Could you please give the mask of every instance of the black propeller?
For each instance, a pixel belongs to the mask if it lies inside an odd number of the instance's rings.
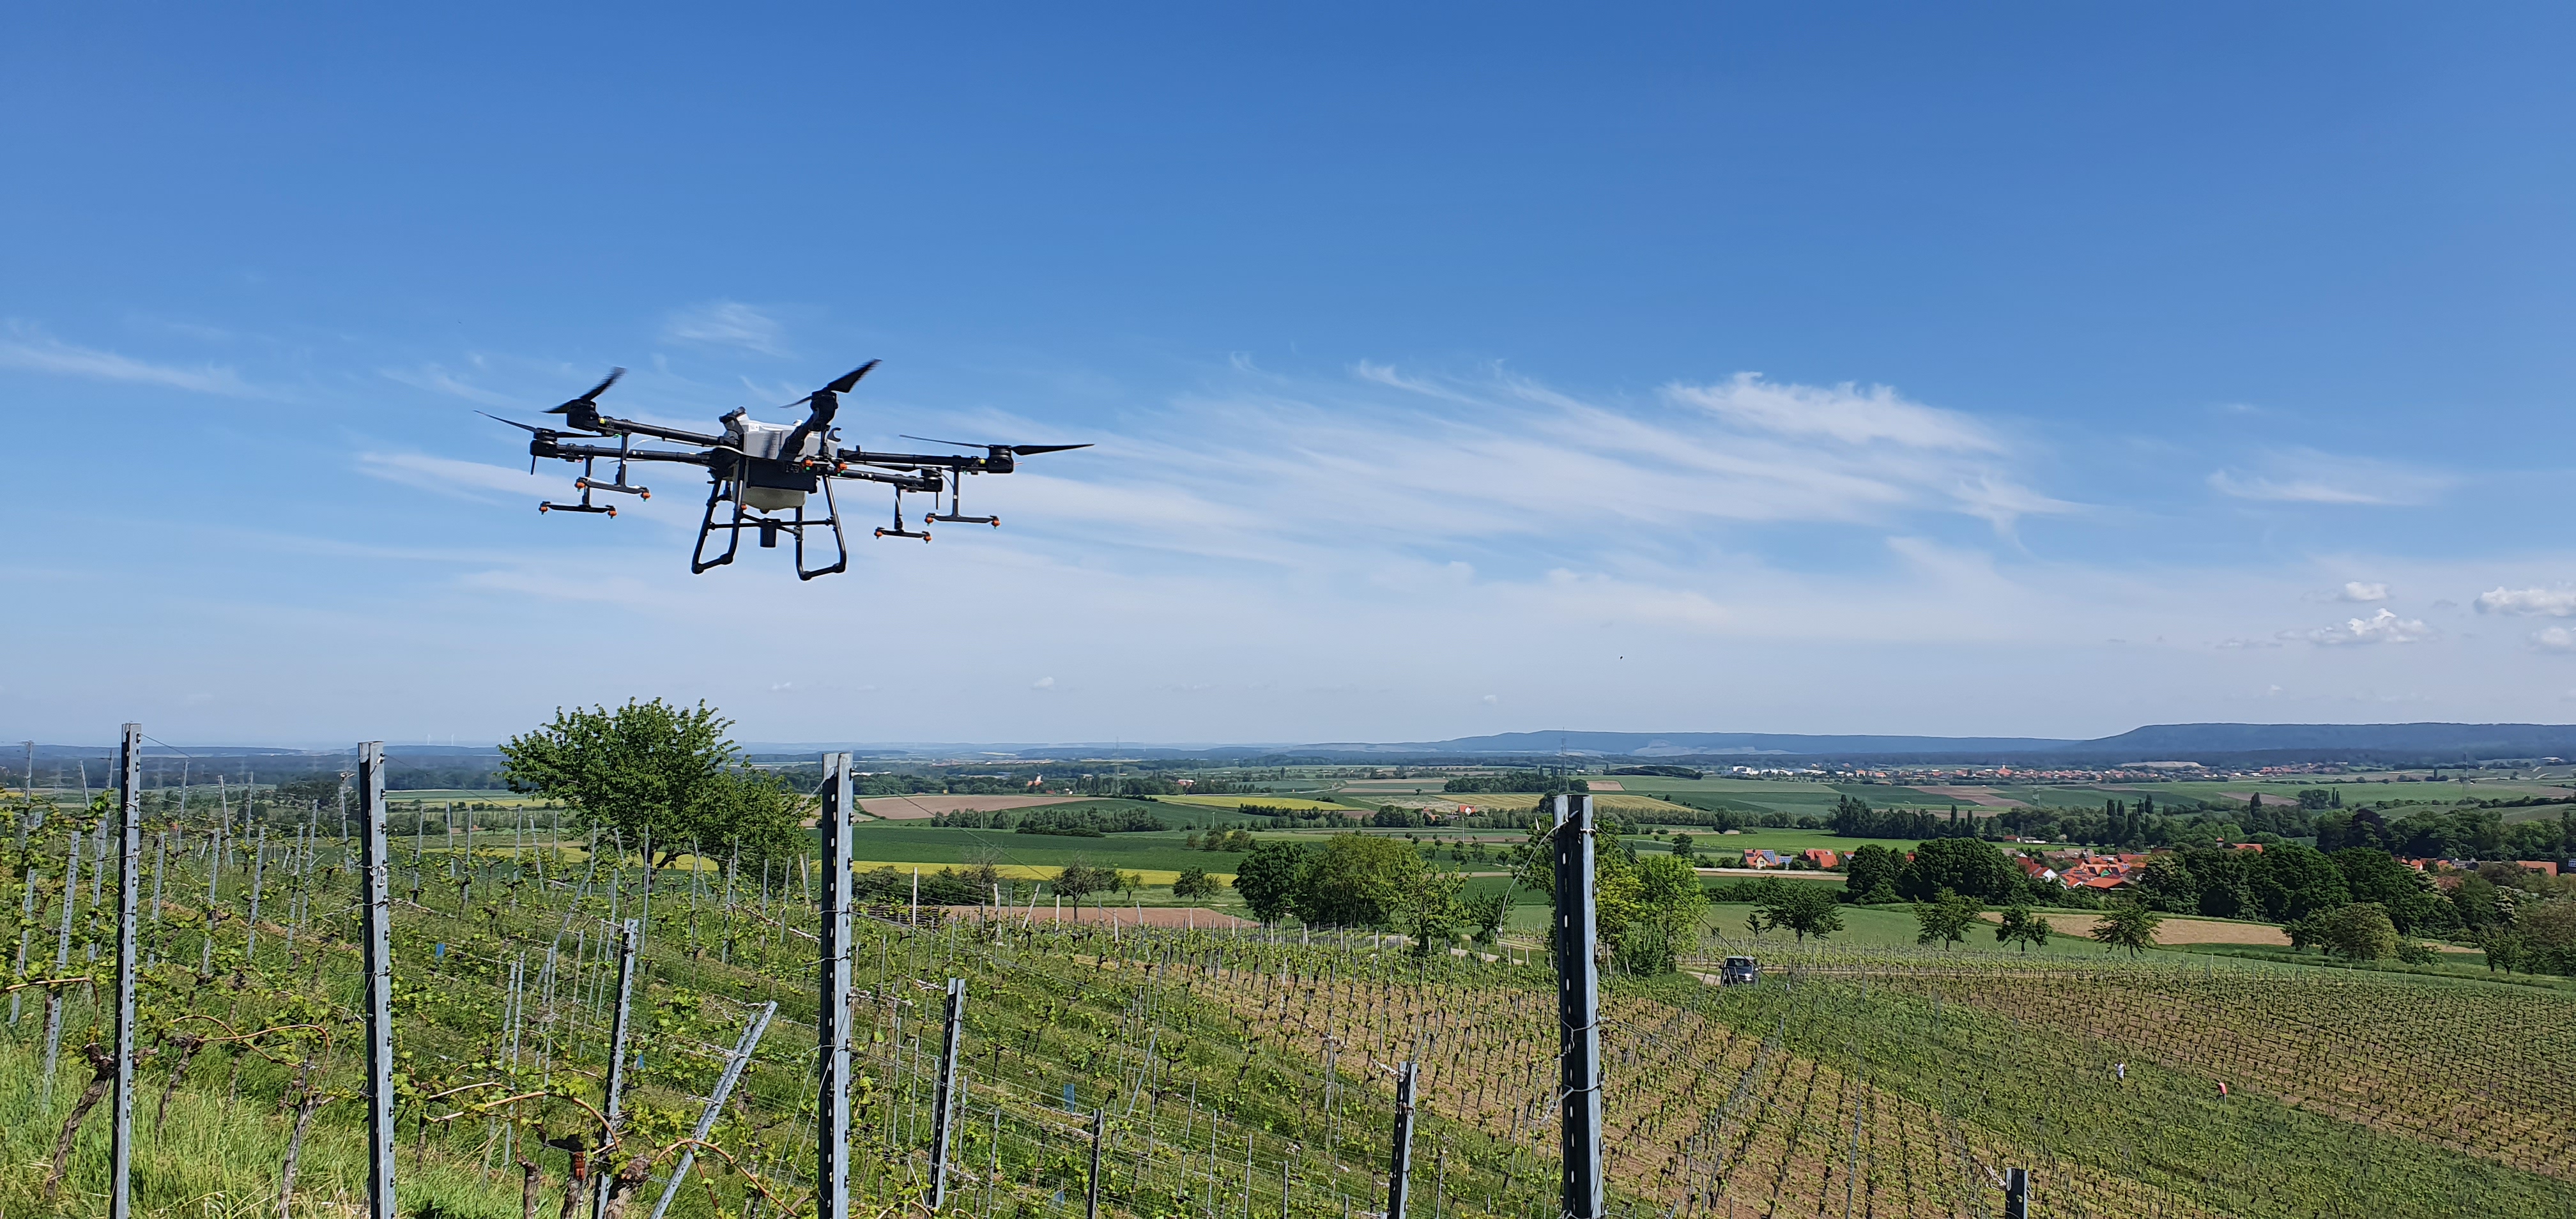
[[[877,366],[882,361],[872,360],[828,384],[825,388],[832,393],[846,393],[851,391],[860,380]]]
[[[555,430],[529,425],[490,414],[486,412],[475,412],[499,422],[528,431],[537,439],[531,443],[530,473],[534,475],[540,451],[565,434]]]
[[[1008,452],[1015,456],[1022,456],[1092,447],[1092,443],[1053,445],[1036,445],[1032,444],[1012,445],[982,444],[967,442],[960,442],[902,434],[900,438],[931,443]]]
[[[608,376],[584,394],[550,409],[546,413],[566,415],[569,426],[585,432],[600,432],[604,430],[599,420],[596,397],[616,382],[626,370],[614,367]]]

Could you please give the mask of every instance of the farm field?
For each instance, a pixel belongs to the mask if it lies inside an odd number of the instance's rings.
[[[1351,806],[1334,801],[1295,796],[1259,794],[1228,794],[1203,796],[1192,795],[1155,797],[1155,804],[1233,810],[1247,804],[1267,807],[1303,810],[1335,810],[1352,811]]]
[[[859,810],[871,817],[893,820],[930,818],[937,815],[963,811],[995,811],[1079,802],[1081,797],[1041,796],[950,795],[919,795],[864,797],[857,800]]]

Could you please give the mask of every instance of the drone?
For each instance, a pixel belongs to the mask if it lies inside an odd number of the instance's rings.
[[[740,408],[720,417],[721,433],[704,434],[604,415],[596,402],[626,371],[619,367],[585,393],[544,412],[565,417],[562,429],[532,425],[477,412],[530,433],[531,474],[541,458],[581,463],[578,503],[540,502],[539,511],[616,516],[614,503],[594,503],[593,494],[630,495],[649,501],[651,489],[629,482],[632,463],[661,462],[707,468],[710,486],[690,566],[694,575],[734,562],[744,530],[755,531],[760,548],[777,549],[782,534],[792,538],[796,570],[802,581],[845,571],[850,560],[832,484],[841,479],[890,485],[894,492],[893,526],[875,528],[874,537],[931,540],[930,523],[1001,525],[998,516],[964,516],[960,485],[968,475],[1012,474],[1020,457],[1092,447],[1088,444],[983,444],[903,436],[923,443],[984,450],[982,456],[888,453],[836,447],[841,435],[833,425],[842,397],[881,362],[872,360],[791,404],[810,408],[806,419],[791,426],[756,421]],[[807,529],[828,529],[837,556],[829,566],[807,567]],[[905,526],[902,498],[906,491],[933,497],[918,531]],[[635,447],[638,438],[688,446],[684,451]],[[726,535],[721,553],[709,558],[709,543],[718,532]],[[820,491],[822,515],[808,516],[808,499]],[[614,477],[598,478],[597,463],[615,461]],[[937,511],[942,491],[950,497],[947,513]],[[615,447],[586,441],[614,437]]]

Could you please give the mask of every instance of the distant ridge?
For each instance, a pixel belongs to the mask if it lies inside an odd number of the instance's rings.
[[[1330,743],[1303,747],[1314,750],[1360,752],[1553,754],[1559,751],[1643,757],[1699,755],[1840,755],[1860,753],[1982,752],[2026,752],[2080,745],[2086,742],[2046,738],[1879,735],[1823,735],[1756,733],[1639,733],[1568,731],[1494,734],[1435,742],[1394,744]]]

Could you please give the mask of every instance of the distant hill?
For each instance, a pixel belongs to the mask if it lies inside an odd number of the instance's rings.
[[[2427,723],[2397,724],[2197,724],[2151,725],[2107,738],[2073,744],[2086,750],[2125,753],[2141,758],[2192,757],[2216,753],[2310,752],[2458,754],[2481,758],[2552,756],[2576,756],[2576,725]]]
[[[1303,746],[1302,750],[1371,753],[1552,754],[1560,752],[1646,757],[1698,755],[1832,755],[1906,753],[2029,752],[2078,745],[2084,742],[2043,738],[1772,734],[1768,733],[1650,733],[1559,731],[1496,734],[1433,742],[1390,744],[1331,743]]]
[[[2151,725],[2099,739],[1710,733],[1524,732],[1405,744],[1318,744],[1300,750],[1320,754],[1541,757],[1558,753],[1636,758],[1735,757],[2008,761],[2033,764],[2174,760],[2241,763],[2350,760],[2410,764],[2495,758],[2576,757],[2576,725],[2419,723],[2407,724],[2212,724]]]

